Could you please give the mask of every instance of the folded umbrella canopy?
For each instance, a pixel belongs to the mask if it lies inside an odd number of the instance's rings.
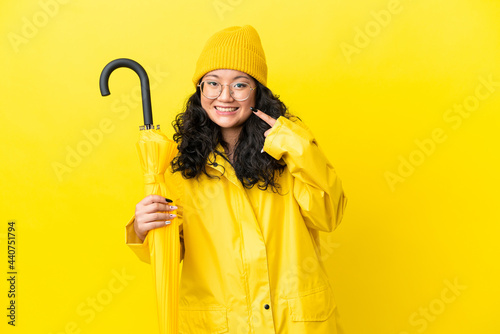
[[[142,66],[133,60],[121,58],[110,62],[103,70],[100,77],[100,89],[103,96],[110,95],[108,83],[110,75],[114,70],[120,67],[126,67],[135,71],[140,77],[144,118],[144,124],[141,129],[137,148],[141,165],[144,175],[145,195],[153,194],[168,197],[164,176],[166,170],[170,162],[177,154],[176,144],[170,140],[159,130],[159,126],[155,129],[153,124],[150,93],[149,80],[146,72]],[[159,328],[161,334],[178,334],[179,271],[180,251],[179,231],[177,219],[173,219],[170,225],[149,231],[144,242],[148,244],[156,293]]]

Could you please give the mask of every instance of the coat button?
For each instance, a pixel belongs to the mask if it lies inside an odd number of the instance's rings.
[[[215,167],[219,166],[218,165],[218,163],[214,162],[213,165]]]
[[[267,311],[270,307],[268,304],[265,304],[264,307]]]

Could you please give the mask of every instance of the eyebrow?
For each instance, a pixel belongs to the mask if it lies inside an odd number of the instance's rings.
[[[235,77],[231,80],[235,80],[241,78],[249,79],[250,81],[250,77],[241,75]],[[209,74],[207,75],[206,76],[206,77],[211,76],[215,77],[220,79],[221,78],[217,75],[213,74]]]

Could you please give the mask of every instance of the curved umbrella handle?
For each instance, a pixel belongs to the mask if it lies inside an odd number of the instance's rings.
[[[151,101],[149,80],[146,71],[140,64],[133,60],[125,58],[120,58],[112,61],[105,66],[100,76],[100,87],[101,95],[104,96],[110,95],[109,86],[109,77],[114,70],[121,67],[126,67],[131,69],[137,73],[140,79],[141,87],[142,100],[144,120],[144,124],[147,128],[151,128],[153,125]]]

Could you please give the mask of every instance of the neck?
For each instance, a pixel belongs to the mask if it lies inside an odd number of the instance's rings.
[[[222,136],[225,142],[227,143],[228,147],[226,153],[228,157],[232,164],[233,162],[233,155],[236,144],[238,140],[241,129],[221,129]]]

